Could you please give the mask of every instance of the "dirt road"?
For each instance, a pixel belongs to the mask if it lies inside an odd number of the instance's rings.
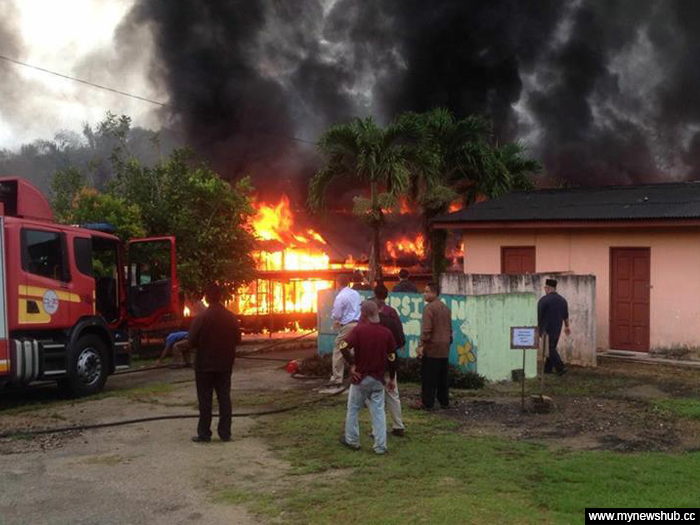
[[[250,430],[255,421],[251,417],[234,418],[234,438],[231,443],[214,442],[204,445],[191,444],[190,437],[195,434],[196,419],[182,419],[26,439],[0,439],[0,521],[4,524],[102,524],[257,523],[243,507],[215,502],[214,496],[221,487],[238,476],[253,477],[262,472],[282,468]],[[191,370],[161,371],[110,378],[108,391],[102,398],[73,402],[59,401],[49,388],[39,396],[45,404],[39,408],[28,406],[0,411],[0,429],[41,428],[173,414],[196,414],[194,384]],[[234,373],[234,412],[246,403],[259,408],[278,398],[283,402],[289,400],[283,392],[307,387],[279,369],[281,362],[238,360]],[[264,356],[290,358],[301,354],[285,352]],[[265,398],[257,398],[255,391],[266,391]]]

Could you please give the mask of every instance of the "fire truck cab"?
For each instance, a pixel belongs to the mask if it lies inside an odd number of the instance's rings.
[[[37,188],[20,178],[0,178],[0,384],[24,385],[37,380],[55,380],[73,396],[94,394],[103,388],[108,375],[129,366],[131,357],[129,334],[131,328],[145,327],[176,315],[179,310],[179,300],[174,237],[164,237],[132,240],[124,247],[118,237],[89,227],[79,227],[56,224],[48,202]]]

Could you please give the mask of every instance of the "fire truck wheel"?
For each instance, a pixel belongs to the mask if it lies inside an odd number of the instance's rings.
[[[107,365],[105,346],[101,339],[94,335],[83,335],[70,351],[68,377],[60,384],[71,395],[77,397],[87,396],[98,392],[102,390],[106,381],[108,364]]]

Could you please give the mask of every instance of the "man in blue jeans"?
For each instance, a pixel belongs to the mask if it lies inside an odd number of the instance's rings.
[[[360,436],[358,420],[359,411],[368,402],[372,421],[375,454],[383,454],[387,451],[386,438],[386,419],[384,407],[385,400],[384,395],[385,389],[384,384],[385,372],[389,369],[389,381],[386,388],[391,391],[396,388],[396,343],[390,330],[380,325],[379,310],[377,304],[372,301],[364,301],[361,306],[360,322],[346,338],[341,347],[342,354],[346,362],[350,365],[351,383],[348,399],[345,432],[341,439],[342,444],[354,450],[360,449]],[[354,348],[354,357],[351,352]]]

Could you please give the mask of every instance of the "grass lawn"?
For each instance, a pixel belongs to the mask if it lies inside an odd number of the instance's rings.
[[[667,410],[676,415],[681,417],[700,420],[700,400],[694,399],[668,399],[657,402],[656,406],[664,410]]]
[[[278,482],[261,486],[241,480],[218,495],[218,500],[244,504],[267,520],[304,523],[583,523],[585,507],[698,507],[700,490],[700,453],[667,454],[653,453],[574,452],[547,448],[542,445],[490,437],[472,438],[459,432],[458,424],[439,415],[403,410],[408,434],[403,438],[389,437],[389,453],[378,457],[372,451],[367,410],[361,419],[362,451],[355,452],[344,448],[337,442],[345,415],[344,398],[339,398],[331,403],[260,420],[253,433],[264,437],[278,457],[290,463],[291,467]]]

